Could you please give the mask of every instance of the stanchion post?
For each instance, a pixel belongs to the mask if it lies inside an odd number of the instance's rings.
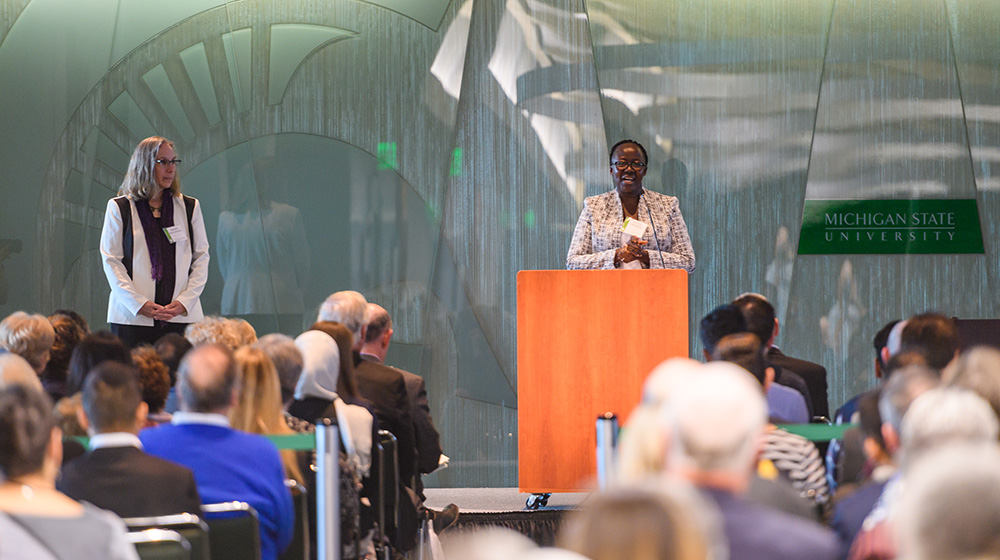
[[[316,424],[316,461],[317,471],[316,475],[317,519],[317,551],[319,560],[340,560],[341,552],[340,517],[339,427],[329,419],[321,419]]]
[[[618,424],[616,415],[610,411],[598,416],[596,423],[596,456],[598,483],[601,490],[605,490],[609,482],[614,477],[615,461],[615,449],[617,444]]]

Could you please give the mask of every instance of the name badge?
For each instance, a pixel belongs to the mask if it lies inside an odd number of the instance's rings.
[[[630,218],[626,218],[622,225],[621,231],[627,234],[640,238],[642,237],[648,225],[643,222]]]
[[[168,227],[162,229],[166,237],[171,244],[187,239],[185,229],[178,225]]]

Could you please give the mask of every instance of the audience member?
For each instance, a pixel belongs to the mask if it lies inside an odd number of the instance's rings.
[[[363,346],[367,329],[366,319],[368,303],[362,294],[352,291],[341,291],[333,294],[326,299],[320,309],[318,321],[332,321],[341,323],[350,330],[353,336],[353,353],[355,380],[359,396],[369,400],[374,405],[379,427],[392,433],[397,440],[399,479],[409,486],[416,472],[417,456],[411,408],[404,378],[398,371],[381,364],[360,358],[360,351]]]
[[[295,345],[294,339],[285,334],[277,333],[271,333],[260,338],[255,345],[266,353],[274,365],[278,376],[283,406],[287,408],[293,399],[296,386],[303,368],[303,361],[301,353]]]
[[[257,511],[259,520],[262,560],[274,560],[291,541],[294,522],[291,495],[284,483],[284,470],[280,455],[272,443],[262,436],[241,432],[230,427],[228,417],[238,398],[238,378],[232,353],[226,347],[215,344],[205,344],[192,350],[183,360],[178,373],[178,386],[181,410],[174,414],[171,423],[142,431],[139,438],[149,453],[191,468],[194,473],[200,495],[204,503],[216,503],[236,500],[246,502]]]
[[[898,378],[905,376],[910,377],[909,383],[894,395],[884,395],[880,401],[880,411],[885,419],[887,410],[897,414],[902,408],[905,412],[898,421],[899,428],[882,429],[887,445],[891,450],[895,440],[897,449],[894,456],[900,469],[888,480],[876,504],[863,522],[863,526],[851,546],[849,558],[856,560],[895,558],[897,554],[895,526],[903,484],[909,466],[931,449],[956,442],[995,442],[1000,431],[1000,424],[988,404],[980,397],[964,389],[927,387],[928,383],[936,381],[931,369],[912,366],[895,373],[885,387],[885,393],[890,392]],[[891,418],[890,422],[897,423],[896,418]]]
[[[53,315],[63,315],[68,317],[78,325],[83,332],[85,336],[91,332],[88,321],[78,312],[70,309],[58,309],[53,311]]]
[[[24,358],[39,375],[43,372],[50,358],[50,351],[55,339],[55,332],[51,324],[46,317],[38,314],[30,314],[18,310],[0,321],[0,346],[11,352]]]
[[[664,471],[667,446],[668,431],[661,421],[665,407],[676,388],[698,372],[701,363],[685,358],[671,358],[655,367],[644,382],[641,401],[628,418],[619,436],[617,451],[617,467],[614,472],[618,482],[624,484],[635,484],[659,475]]]
[[[765,356],[776,372],[776,380],[780,383],[782,374],[786,370],[795,374],[805,382],[808,389],[808,395],[805,395],[811,416],[829,418],[828,385],[826,368],[822,365],[785,355],[774,342],[780,331],[780,322],[776,316],[774,307],[765,297],[759,294],[748,293],[740,296],[732,302],[742,313],[746,321],[748,331],[757,335],[765,349]]]
[[[239,377],[237,384],[239,388],[239,395],[236,405],[228,412],[232,428],[252,433],[267,435],[291,435],[296,433],[286,424],[283,413],[277,374],[271,361],[262,349],[245,346],[236,351],[234,356]],[[286,478],[295,480],[301,484],[306,483],[300,468],[300,456],[291,450],[281,450],[281,454],[285,469]]]
[[[923,353],[930,367],[941,372],[958,354],[960,346],[957,328],[953,320],[939,313],[923,313],[908,319],[900,334],[901,340],[900,352],[915,351]]]
[[[0,356],[0,388],[12,385],[20,385],[43,392],[42,384],[34,370],[26,360],[16,354],[4,352]]]
[[[345,449],[354,462],[359,474],[366,477],[371,467],[371,449],[375,434],[375,420],[369,411],[359,406],[348,404],[338,395],[341,357],[337,344],[330,336],[320,331],[309,330],[294,340],[303,357],[303,368],[295,394],[295,399],[288,409],[289,413],[304,420],[313,422],[321,418],[337,418],[339,426],[348,428],[340,431]]]
[[[813,503],[821,510],[826,506],[829,496],[824,467],[818,450],[812,442],[769,423],[765,432],[759,459],[758,472],[763,478],[780,479],[792,485],[802,496]],[[766,362],[763,348],[755,333],[739,333],[723,337],[716,345],[713,359],[736,364],[753,375],[760,385],[761,391],[766,394],[773,381],[774,371]]]
[[[668,471],[695,484],[717,505],[722,516],[731,560],[835,559],[839,552],[835,536],[827,529],[815,523],[752,503],[744,498],[767,422],[767,406],[758,383],[743,369],[729,363],[712,363],[703,367],[699,375],[678,387],[667,412],[673,429],[667,463]]]
[[[862,438],[858,429],[853,427],[845,430],[843,438],[834,439],[829,442],[826,457],[827,478],[831,491],[836,492],[840,485],[848,484],[848,491],[862,481],[865,452],[861,446]],[[889,355],[883,352],[887,345],[890,333],[899,321],[895,319],[883,326],[876,334],[873,340],[873,346],[875,351],[874,366],[874,374],[877,383],[882,383],[889,375],[887,365]],[[860,400],[867,392],[863,392],[853,397],[837,410],[834,417],[834,424],[857,423],[856,414]]]
[[[906,491],[900,496],[898,527],[901,557],[910,560],[983,560],[1000,558],[1000,452],[995,444],[951,444],[940,448],[920,459],[905,476]]]
[[[54,329],[55,339],[50,351],[50,358],[40,377],[47,393],[54,402],[66,396],[66,386],[70,357],[75,347],[86,334],[83,328],[68,315],[56,313],[47,318]]]
[[[432,420],[424,378],[420,376],[398,368],[391,368],[403,375],[410,406],[410,416],[413,422],[417,459],[417,469],[412,482],[404,481],[423,499],[423,486],[420,475],[429,473],[438,468],[442,452],[440,436]],[[360,354],[363,360],[384,364],[394,332],[391,318],[387,311],[377,304],[368,303],[366,316],[367,326],[365,338]]]
[[[131,352],[134,367],[138,370],[142,393],[142,399],[148,408],[148,414],[145,426],[153,426],[170,421],[171,415],[164,410],[170,389],[170,380],[167,366],[163,362],[158,352],[150,345],[145,344],[135,347]]]
[[[718,547],[722,539],[721,526],[717,513],[693,489],[679,480],[647,488],[618,488],[613,491],[592,495],[580,509],[569,514],[558,536],[557,545],[580,554],[592,560],[618,560],[624,558],[632,560],[706,560],[724,557]]]
[[[148,407],[142,398],[138,372],[135,368],[109,360],[97,366],[88,377],[83,390],[83,406],[80,421],[90,436],[88,453],[64,465],[57,488],[76,500],[84,501],[112,511],[124,518],[157,516],[180,513],[200,514],[201,504],[192,472],[174,463],[146,454],[137,435],[146,422]]]
[[[164,410],[167,414],[171,414],[177,411],[179,407],[177,400],[176,385],[176,373],[182,359],[193,346],[184,336],[178,333],[167,333],[155,342],[154,346],[167,367],[170,381],[170,388]]]
[[[77,345],[71,355],[67,377],[67,395],[74,395],[82,390],[88,372],[101,362],[111,360],[128,365],[132,364],[131,356],[128,349],[123,342],[109,331],[99,331],[85,336]]]
[[[116,516],[91,505],[78,503],[55,489],[55,485],[61,461],[61,434],[51,413],[52,403],[43,392],[19,385],[13,385],[0,390],[0,468],[4,480],[0,488],[0,535],[5,557],[20,558],[98,558],[110,560],[139,560],[134,547],[126,539],[126,528]]]
[[[867,481],[852,492],[848,492],[836,503],[831,521],[831,526],[837,534],[841,542],[843,554],[846,558],[851,544],[861,529],[863,522],[878,501],[889,479],[895,471],[895,463],[882,435],[882,422],[878,407],[881,394],[881,389],[862,394],[856,415],[860,422],[860,433],[863,437],[862,447],[871,471]]]
[[[976,393],[990,403],[995,413],[1000,417],[1000,351],[990,347],[974,347],[963,354],[942,372],[942,377],[947,385],[968,389]]]
[[[224,346],[233,351],[243,346],[256,342],[256,334],[252,326],[243,319],[233,319],[217,316],[206,316],[204,320],[189,325],[185,330],[185,337],[195,347],[205,344],[216,344]]]

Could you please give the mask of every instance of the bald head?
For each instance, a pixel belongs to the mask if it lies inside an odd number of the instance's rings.
[[[372,303],[367,303],[366,319],[367,327],[365,337],[365,341],[361,351],[378,357],[380,361],[384,361],[386,357],[393,332],[391,317],[387,311],[379,305]]]
[[[178,370],[178,381],[181,410],[186,412],[219,413],[225,414],[235,401],[235,393],[237,389],[237,376],[232,352],[226,347],[215,344],[206,344],[191,350],[184,358]]]

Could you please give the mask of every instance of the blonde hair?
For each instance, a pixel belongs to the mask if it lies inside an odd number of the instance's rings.
[[[22,357],[39,373],[42,369],[46,361],[45,354],[50,351],[55,340],[55,330],[47,318],[39,314],[29,314],[22,311],[16,311],[0,322],[0,346]]]
[[[705,505],[690,491],[686,491],[664,484],[660,488],[622,487],[612,492],[593,495],[582,508],[570,514],[558,536],[557,545],[595,560],[616,560],[620,558],[635,560],[705,560],[715,557],[710,539],[719,528],[713,526]]]
[[[156,191],[155,176],[155,170],[157,152],[162,145],[166,145],[173,149],[175,144],[165,138],[157,136],[152,136],[141,141],[136,147],[131,157],[126,175],[117,194],[126,196],[132,200],[143,200],[151,198]],[[169,190],[174,197],[180,194],[180,186],[178,176],[175,172],[174,178]]]
[[[246,346],[236,351],[234,355],[238,373],[240,390],[237,405],[231,409],[229,414],[231,426],[235,429],[257,434],[280,435],[288,435],[296,433],[286,424],[283,412],[278,376],[272,361],[262,349]],[[281,453],[287,476],[301,483],[304,482],[295,452],[290,450],[282,450]]]

